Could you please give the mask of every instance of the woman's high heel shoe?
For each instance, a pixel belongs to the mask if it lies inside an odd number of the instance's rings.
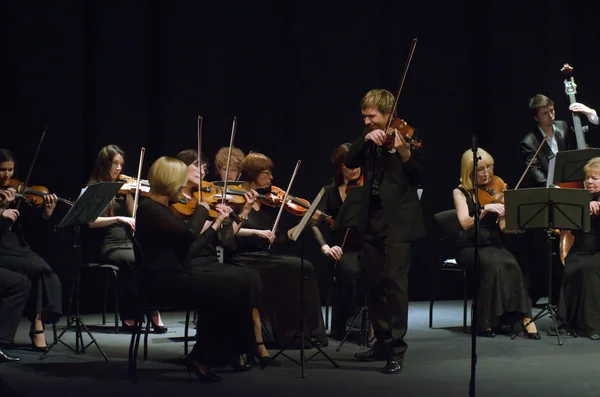
[[[258,356],[258,354],[255,354],[253,358],[257,360],[259,364],[261,369],[263,369],[267,367],[279,367],[282,365],[281,362],[272,359],[272,357],[268,356]],[[264,342],[258,342],[257,345],[258,346],[264,345]]]
[[[188,355],[184,360],[184,364],[188,372],[188,375],[191,381],[191,374],[194,373],[199,381],[206,383],[218,383],[222,381],[222,377],[217,375],[210,371],[205,374],[201,372],[195,364],[193,359]]]
[[[237,372],[243,372],[250,371],[252,367],[250,366],[252,365],[248,364],[240,355],[240,357],[233,360],[232,361],[231,365],[234,371]]]
[[[526,330],[527,329],[523,329],[523,331],[525,335],[529,339],[536,340],[540,340],[541,338],[540,334],[537,332],[531,333]]]
[[[165,326],[158,325],[153,322],[152,323],[152,328],[154,332],[159,334],[166,333],[168,330],[169,329]]]
[[[37,346],[35,343],[35,335],[37,335],[44,334],[44,330],[30,330],[29,335],[31,341],[32,349],[33,351],[40,352],[45,352],[48,350],[48,346]]]

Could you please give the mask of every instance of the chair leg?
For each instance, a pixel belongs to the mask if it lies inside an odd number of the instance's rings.
[[[129,349],[129,354],[128,369],[130,378],[134,384],[137,382],[136,375],[137,353],[137,349],[139,348],[139,338],[141,331],[142,321],[140,321],[135,324],[131,337]]]
[[[437,290],[436,292],[437,284],[437,278],[439,275],[439,271],[436,271],[433,277],[432,288],[432,292],[429,309],[429,328],[432,328],[434,302],[436,298],[436,296]]]
[[[148,312],[147,317],[146,329],[144,337],[144,347],[143,360],[146,361],[148,356],[148,341],[150,330],[150,325],[152,322],[152,314]]]
[[[115,296],[115,307],[114,322],[114,326],[115,334],[118,334],[119,330],[119,302],[118,298],[119,294],[118,275],[117,271],[113,270],[112,272],[114,276]]]
[[[463,332],[467,333],[467,306],[468,296],[467,285],[468,283],[466,271],[463,270]]]
[[[189,325],[190,315],[190,311],[189,308],[186,312],[186,316],[184,328],[184,353],[187,357],[188,353],[188,345]]]
[[[105,279],[105,291],[103,304],[102,319],[102,324],[105,325],[106,323],[107,303],[108,292],[109,282],[109,274],[107,271]]]

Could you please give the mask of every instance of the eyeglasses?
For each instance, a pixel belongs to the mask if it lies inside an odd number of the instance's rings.
[[[273,175],[271,171],[261,171],[261,174],[266,175],[264,176],[271,177]]]
[[[487,165],[487,166],[480,168],[477,169],[477,173],[481,173],[479,174],[486,172],[490,173],[493,172],[494,166],[492,165]]]

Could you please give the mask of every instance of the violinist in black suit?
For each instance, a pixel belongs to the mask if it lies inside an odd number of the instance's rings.
[[[529,99],[529,108],[536,123],[535,127],[526,135],[520,143],[520,147],[526,168],[531,161],[523,186],[530,187],[546,187],[550,160],[560,151],[576,149],[575,135],[566,121],[556,120],[553,100],[544,95],[538,94]],[[527,250],[529,256],[528,262],[523,260],[525,277],[528,281],[533,304],[546,292],[547,284],[547,271],[548,267],[546,250],[544,246],[545,242],[545,235],[543,231],[527,233],[527,246],[535,248]],[[586,115],[590,123],[598,124],[598,117],[596,111],[581,103],[572,103],[569,108],[573,112],[579,112]],[[552,273],[558,276],[553,279],[553,300],[557,303],[562,276],[563,268],[556,263]],[[534,158],[543,138],[545,142],[534,160]],[[582,131],[587,132],[589,126],[585,126]]]
[[[537,94],[529,100],[529,108],[536,123],[534,129],[525,136],[520,144],[521,152],[525,161],[525,168],[531,162],[543,139],[546,141],[527,172],[527,187],[546,187],[549,162],[555,155],[559,151],[576,149],[573,134],[566,121],[555,120],[555,111],[553,101],[545,95]],[[574,112],[579,112],[586,115],[590,123],[598,125],[599,121],[596,111],[581,103],[572,103],[569,109]],[[582,129],[587,132],[587,126]]]
[[[362,167],[365,176],[363,204],[356,228],[364,234],[364,257],[369,295],[369,305],[374,331],[377,341],[372,349],[354,356],[361,361],[388,360],[382,372],[389,374],[401,372],[407,344],[404,339],[407,330],[408,308],[408,273],[411,254],[411,242],[425,235],[425,230],[417,190],[423,176],[423,168],[418,158],[421,153],[417,150],[411,150],[411,146],[400,133],[395,133],[392,139],[383,131],[390,117],[394,117],[394,95],[388,91],[377,89],[368,92],[361,101],[361,109],[366,129],[352,145],[345,161],[345,166],[352,169]]]

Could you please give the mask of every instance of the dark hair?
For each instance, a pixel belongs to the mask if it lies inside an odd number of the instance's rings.
[[[180,160],[186,164],[186,166],[188,166],[192,164],[196,161],[197,161],[198,157],[197,153],[198,153],[197,149],[189,149],[181,151],[177,154],[176,158]],[[206,157],[204,153],[201,153],[201,164],[209,164],[207,156]]]
[[[553,101],[548,97],[544,95],[540,94],[538,94],[530,98],[528,106],[530,110],[533,117],[537,117],[538,110],[541,108],[554,105]]]
[[[88,181],[88,185],[99,182],[110,181],[111,177],[110,174],[110,170],[112,166],[113,161],[116,155],[121,155],[125,160],[125,152],[117,145],[112,144],[104,147],[99,152],[94,165],[92,172]]]
[[[240,179],[243,181],[255,181],[260,173],[265,170],[273,171],[274,165],[272,160],[268,157],[260,153],[254,152],[250,152],[244,159],[241,163],[240,166],[241,175]]]
[[[0,162],[11,162],[9,161],[15,162],[13,154],[7,149],[0,149]]]
[[[344,143],[336,148],[333,152],[331,156],[331,162],[334,168],[334,184],[337,186],[343,185],[344,181],[342,170],[342,165],[344,164],[351,146],[351,143]]]

